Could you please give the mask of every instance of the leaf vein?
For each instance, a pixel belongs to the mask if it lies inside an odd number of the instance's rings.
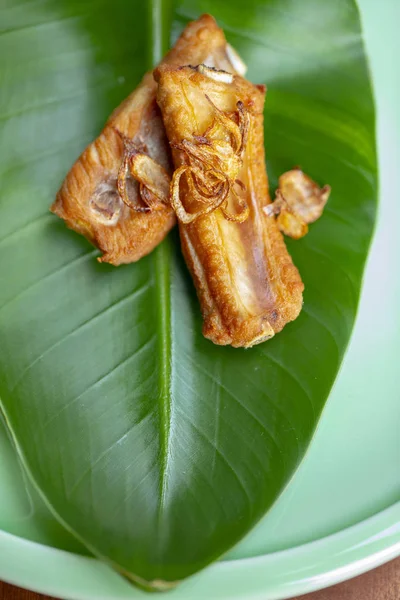
[[[67,334],[47,348],[28,365],[23,371],[9,392],[11,393],[15,390],[30,370],[50,352],[64,343],[68,339],[85,330],[86,327],[91,326],[99,319],[107,315],[120,308],[126,304],[133,301],[144,292],[148,290],[150,286],[149,282],[148,284],[144,285],[109,305],[93,316],[86,320]]]

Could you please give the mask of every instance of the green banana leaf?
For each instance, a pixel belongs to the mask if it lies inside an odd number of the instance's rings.
[[[145,2],[137,0],[1,0],[0,5],[0,181],[0,392],[2,411],[25,469],[59,520],[92,552],[147,589],[166,589],[212,562],[245,535],[277,499],[304,455],[341,362],[354,323],[363,271],[375,219],[377,186],[374,128],[374,108],[357,7],[352,0],[321,1],[315,0],[186,0]],[[82,149],[98,133],[111,110],[134,88],[147,68],[159,58],[189,20],[204,12],[212,12],[249,67],[249,79],[268,86],[265,116],[266,151],[272,188],[280,173],[298,164],[321,184],[330,183],[333,191],[323,217],[303,240],[287,244],[305,282],[304,308],[299,318],[274,339],[250,350],[217,347],[202,337],[198,302],[180,253],[176,231],[149,256],[137,264],[116,268],[96,263],[97,251],[47,211],[66,172]]]

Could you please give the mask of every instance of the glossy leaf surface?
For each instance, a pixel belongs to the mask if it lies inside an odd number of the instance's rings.
[[[257,0],[152,2],[45,0],[34,2],[13,2],[0,4],[0,117],[1,121],[0,274],[0,393],[3,411],[26,468],[60,519],[95,553],[141,584],[180,581],[218,557],[243,536],[275,501],[304,455],[344,353],[354,321],[363,270],[373,226],[376,206],[376,172],[373,103],[356,7],[351,0],[323,3],[312,0]],[[116,269],[95,262],[97,252],[47,211],[65,173],[83,147],[97,134],[111,110],[135,86],[146,69],[192,17],[211,11],[249,66],[249,79],[268,86],[265,119],[266,150],[272,187],[280,173],[298,164],[319,183],[330,183],[333,191],[324,216],[303,240],[287,244],[306,285],[302,316],[272,340],[248,351],[217,347],[202,338],[198,303],[180,254],[176,233],[141,263]]]

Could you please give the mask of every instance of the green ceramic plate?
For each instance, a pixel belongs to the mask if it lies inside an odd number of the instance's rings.
[[[397,25],[400,20],[400,6],[396,0],[378,3],[373,0],[359,0],[377,97],[381,182],[380,216],[367,270],[358,320],[346,359],[306,458],[282,497],[258,527],[221,561],[168,594],[168,598],[203,599],[271,599],[286,598],[329,585],[358,574],[400,554],[400,373],[397,359],[400,354],[399,273],[400,239],[398,232],[400,217],[398,167],[400,156],[400,73],[392,67],[397,45]],[[85,555],[85,551],[57,524],[41,503],[27,492],[21,472],[6,435],[0,424],[0,530],[0,579],[59,597],[91,600],[150,597],[135,590],[103,564]]]

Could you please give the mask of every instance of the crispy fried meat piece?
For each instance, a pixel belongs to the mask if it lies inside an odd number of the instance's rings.
[[[270,203],[265,165],[263,135],[263,112],[265,87],[253,85],[241,77],[210,70],[201,66],[176,68],[164,65],[156,70],[155,77],[159,84],[157,99],[172,148],[175,168],[172,187],[172,202],[178,218],[183,252],[196,286],[204,321],[203,334],[217,344],[230,344],[236,347],[250,347],[270,338],[298,316],[302,306],[303,284],[287,250],[281,233],[274,218],[265,218],[262,209]]]
[[[156,84],[151,74],[146,74],[137,89],[115,110],[98,138],[88,146],[69,172],[51,208],[53,212],[66,221],[68,226],[86,237],[104,253],[98,260],[116,265],[136,261],[153,250],[163,239],[175,222],[175,214],[168,202],[168,185],[172,170],[169,146],[156,100]],[[205,63],[210,66],[243,73],[245,67],[235,52],[226,42],[223,32],[210,15],[204,15],[188,25],[173,48],[164,59],[162,64],[176,65]]]

